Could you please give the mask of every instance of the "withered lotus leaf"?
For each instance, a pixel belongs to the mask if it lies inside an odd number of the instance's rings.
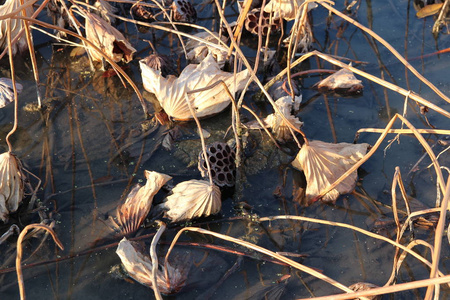
[[[127,63],[131,61],[133,55],[136,51],[123,35],[123,34],[113,27],[106,21],[99,16],[91,13],[86,13],[86,38],[101,50],[105,55],[109,57],[115,62],[119,62],[123,60]],[[88,50],[91,56],[94,61],[103,61],[103,55],[96,50],[88,47]]]
[[[14,97],[13,86],[12,80],[8,78],[0,78],[0,108],[2,108],[11,103],[14,101]],[[16,83],[16,88],[18,93],[22,92],[23,87],[20,83]]]
[[[10,22],[11,34],[11,39],[14,39],[17,34],[22,30],[23,26],[23,21],[19,19],[15,18],[9,18],[0,20],[0,49],[3,49],[7,47],[7,22],[11,21]],[[3,16],[12,12],[21,6],[21,0],[6,0],[0,7],[0,16]],[[12,44],[12,51],[14,56],[18,51],[22,52],[29,48],[28,46],[25,35],[22,35],[16,43]],[[34,11],[32,6],[28,6],[26,9],[27,16],[30,17]],[[19,15],[23,15],[23,12],[20,12]],[[28,2],[25,0],[24,3]]]
[[[282,18],[288,21],[296,19],[296,14],[300,12],[300,7],[306,0],[271,0],[264,8],[265,12],[269,13],[274,12],[274,18]],[[318,6],[314,3],[308,3],[308,11]]]
[[[145,219],[149,212],[152,204],[153,198],[163,185],[173,178],[167,175],[152,171],[146,171],[144,172],[147,180],[144,186],[138,184],[133,187],[123,204],[117,208],[117,224],[125,235],[136,231]]]
[[[315,86],[321,91],[331,91],[342,92],[352,94],[357,94],[361,92],[363,88],[362,81],[357,79],[354,75],[352,71],[351,71],[344,68],[331,75],[319,82]]]
[[[178,78],[171,76],[164,78],[159,71],[152,69],[146,65],[144,61],[140,61],[141,72],[143,79],[144,88],[149,92],[154,94],[161,105],[167,114],[175,119],[182,120],[194,119],[185,100],[185,94],[190,91],[207,87],[219,81],[224,81],[232,94],[241,90],[244,88],[249,78],[249,73],[247,69],[236,74],[236,78],[232,73],[221,71],[219,65],[210,53],[200,64],[190,64],[184,69]],[[231,100],[225,91],[223,85],[219,84],[211,88],[188,96],[195,111],[197,117],[203,117],[212,115],[221,112],[229,105]]]
[[[318,195],[326,188],[335,181],[364,156],[370,144],[357,144],[341,143],[335,144],[318,141],[310,141],[309,144],[304,144],[296,157],[292,163],[292,165],[300,170],[304,171],[307,183],[306,192],[306,196],[308,203],[313,198]],[[321,201],[334,203],[339,195],[349,193],[353,190],[356,184],[357,176],[357,172],[355,171],[332,190],[323,197]]]
[[[14,155],[9,152],[5,152],[0,155],[0,220],[7,223],[9,214],[17,211],[19,205],[22,201],[24,192],[24,182],[23,180],[24,176],[21,163]]]
[[[151,277],[152,279],[152,263],[150,257],[138,250],[138,245],[129,241],[124,237],[119,244],[116,252],[130,277],[142,284],[148,287],[152,287]],[[176,268],[168,263],[167,266],[168,279],[166,277],[164,264],[160,264],[157,273],[157,284],[161,292],[167,295],[177,293],[184,285],[186,281],[190,266],[191,265],[185,263],[185,264]]]
[[[190,181],[185,181],[178,184],[172,189],[173,194],[169,195],[164,203],[160,204],[165,211],[166,209],[165,215],[173,222],[185,221],[204,216],[208,216],[219,212],[221,208],[221,193],[219,188],[213,184],[211,185],[209,181],[201,180],[188,180]]]
[[[276,140],[285,141],[292,139],[292,136],[290,131],[289,126],[285,120],[279,114],[275,112],[264,119],[264,121],[272,130],[275,135]],[[298,129],[303,126],[303,122],[302,122],[295,116],[291,114],[293,104],[290,96],[279,98],[276,103],[281,112],[285,117],[294,127]]]
[[[276,139],[284,142],[292,139],[292,135],[289,128],[290,127],[284,119],[276,112],[269,115],[261,121],[266,128],[271,128],[274,134]],[[278,107],[280,111],[285,117],[295,128],[299,129],[303,126],[303,122],[302,122],[295,116],[291,114],[293,107],[301,102],[301,96],[295,96],[295,103],[291,101],[292,97],[288,96],[284,96],[279,99],[275,102]],[[246,127],[250,129],[262,129],[261,125],[256,121],[252,121],[245,124]]]

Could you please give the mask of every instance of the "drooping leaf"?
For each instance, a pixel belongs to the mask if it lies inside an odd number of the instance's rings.
[[[147,91],[155,94],[157,99],[167,114],[177,120],[188,120],[193,118],[185,98],[185,94],[190,91],[197,89],[205,88],[220,81],[224,81],[232,94],[245,88],[250,73],[246,70],[237,73],[235,79],[232,73],[221,71],[219,66],[212,56],[208,55],[200,64],[190,64],[184,69],[178,78],[171,76],[164,78],[160,72],[149,67],[141,59],[140,64],[144,87]],[[229,105],[231,100],[225,91],[223,85],[219,84],[214,87],[188,96],[195,111],[197,117],[203,117],[212,115],[221,112]]]
[[[117,208],[116,217],[117,215],[117,224],[121,230],[122,233],[126,235],[137,230],[145,219],[149,212],[151,207],[154,195],[160,190],[162,186],[168,182],[168,181],[173,178],[167,175],[152,171],[144,171],[147,180],[146,184],[142,186],[138,184],[131,190],[123,204]]]
[[[130,277],[142,284],[148,287],[152,287],[151,276],[152,278],[152,263],[150,257],[138,250],[139,248],[137,244],[129,241],[125,238],[123,238],[117,248],[116,252]],[[174,264],[167,263],[167,267],[168,279],[165,274],[166,268],[165,264],[160,264],[157,273],[157,284],[161,293],[168,295],[177,293],[184,287],[190,267],[189,260],[184,260],[175,267]]]
[[[164,203],[160,204],[162,209],[166,210],[165,215],[173,222],[185,221],[204,216],[208,216],[219,212],[221,208],[221,193],[219,188],[215,184],[211,185],[208,181],[202,180],[189,180],[177,184],[172,191],[174,194],[169,195]]]
[[[17,211],[19,205],[22,201],[24,193],[24,182],[23,180],[24,176],[21,163],[14,155],[9,152],[5,152],[0,155],[0,220],[7,223],[9,214]]]
[[[350,168],[364,156],[369,145],[365,143],[361,144],[357,144],[341,143],[335,144],[318,141],[310,141],[309,144],[304,144],[297,155],[292,164],[295,168],[304,171],[307,183],[306,192],[307,203],[319,194],[326,188],[333,183]],[[334,203],[339,195],[349,193],[353,190],[356,184],[357,176],[357,172],[355,171],[320,200]]]
[[[130,62],[133,55],[136,51],[123,35],[123,34],[113,27],[106,21],[99,16],[91,13],[86,13],[86,38],[95,45],[102,50],[102,52],[112,59],[115,62],[119,62],[123,60],[126,62]],[[95,49],[87,48],[91,56],[94,61],[102,61],[104,56]]]

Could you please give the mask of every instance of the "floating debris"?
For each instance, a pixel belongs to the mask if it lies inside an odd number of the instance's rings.
[[[0,78],[0,108],[2,108],[11,103],[14,101],[14,97],[13,84],[11,79],[9,78]],[[22,85],[16,82],[16,85],[17,93],[21,93],[23,89]]]
[[[176,120],[189,120],[193,118],[185,98],[185,94],[190,91],[207,87],[220,81],[224,81],[232,94],[241,90],[244,88],[250,76],[248,70],[241,71],[234,76],[234,74],[221,71],[219,66],[212,55],[208,55],[200,64],[190,64],[184,69],[178,78],[171,76],[167,78],[161,77],[161,72],[152,69],[146,65],[145,61],[140,61],[141,72],[143,79],[144,88],[149,92],[154,93],[165,112],[170,116]],[[221,84],[218,84],[212,88],[188,96],[192,106],[195,109],[197,117],[204,117],[216,114],[222,111],[229,105],[231,100]]]
[[[152,287],[152,263],[150,257],[142,252],[140,249],[144,248],[135,242],[131,242],[124,238],[123,237],[117,248],[116,252],[119,257],[129,276],[143,285],[148,287]],[[166,265],[160,263],[157,273],[157,284],[160,291],[164,294],[168,295],[177,293],[184,287],[190,267],[189,260],[181,260],[175,265],[169,263]]]
[[[215,184],[220,187],[231,187],[235,185],[236,169],[235,162],[236,154],[234,150],[228,144],[220,142],[216,142],[206,146],[206,151],[207,155],[211,168],[211,173],[212,179]],[[203,150],[199,154],[198,168],[202,175],[203,178],[209,178],[206,161],[203,154]]]
[[[173,222],[185,221],[204,216],[204,217],[218,213],[221,208],[221,193],[219,188],[213,184],[211,185],[209,181],[201,180],[188,180],[190,181],[185,181],[178,184],[172,189],[173,194],[169,195],[166,200],[159,206],[166,211],[165,216],[167,217]]]
[[[370,144],[357,144],[341,143],[335,144],[318,141],[310,141],[309,144],[304,144],[297,155],[292,164],[296,168],[304,172],[307,181],[306,194],[307,202],[311,204],[311,200],[322,192],[326,188],[333,183],[364,156]],[[357,178],[357,172],[356,170],[320,200],[324,202],[329,202],[334,203],[339,195],[349,193],[354,190]]]
[[[125,235],[135,232],[141,225],[149,213],[153,200],[154,195],[160,190],[162,186],[168,182],[172,177],[157,172],[144,170],[144,173],[147,180],[146,184],[142,187],[139,183],[133,187],[123,204],[117,208],[116,217],[117,215],[117,221],[115,221],[121,232]]]
[[[22,164],[18,158],[8,151],[0,155],[0,219],[5,223],[8,221],[10,213],[17,211],[19,205],[22,201],[24,193],[24,176]]]

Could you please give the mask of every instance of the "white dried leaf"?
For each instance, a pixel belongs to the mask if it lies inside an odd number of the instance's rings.
[[[117,225],[121,228],[122,233],[127,234],[134,232],[138,229],[150,211],[154,195],[160,190],[162,186],[168,182],[172,177],[157,172],[145,170],[146,184],[142,186],[138,184],[131,190],[123,204],[117,208]]]
[[[5,152],[0,155],[0,220],[7,223],[9,214],[17,211],[19,205],[22,201],[24,192],[24,184],[23,180],[24,176],[21,163],[14,155],[9,152]]]
[[[340,90],[344,91],[348,93],[359,93],[363,88],[362,81],[357,79],[354,75],[353,72],[344,68],[331,75],[319,82],[315,86],[320,90],[331,91]]]
[[[105,54],[115,62],[119,62],[123,60],[126,62],[130,62],[133,55],[136,51],[123,35],[123,34],[113,27],[106,21],[99,16],[91,13],[86,13],[86,38],[101,50]],[[91,56],[94,61],[103,61],[103,56],[96,50],[88,47],[88,50]]]
[[[2,108],[11,103],[14,101],[14,97],[13,86],[12,80],[9,78],[0,78],[0,108]],[[23,88],[24,87],[20,84],[16,82],[16,85],[17,93],[21,93]]]
[[[300,12],[300,7],[306,0],[271,0],[264,8],[265,12],[269,13],[274,12],[273,18],[282,18],[288,21],[296,19],[296,14]],[[317,7],[317,3],[308,3],[308,12],[312,9]]]
[[[172,222],[176,222],[188,220],[204,216],[208,216],[219,212],[221,208],[221,193],[219,188],[213,184],[211,185],[209,181],[201,180],[188,180],[190,181],[185,181],[178,184],[172,189],[173,194],[170,195],[161,206],[166,211],[165,216],[169,218]]]
[[[123,238],[119,244],[116,252],[129,275],[131,277],[145,286],[152,287],[151,277],[152,279],[152,263],[150,257],[138,251],[132,243],[125,238]],[[167,266],[168,279],[166,277],[164,264],[160,264],[157,273],[157,284],[160,291],[164,294],[173,294],[178,292],[185,284],[189,270],[190,265],[186,264],[178,268],[175,268],[168,263]]]
[[[144,88],[150,93],[154,93],[159,102],[167,114],[177,120],[188,120],[193,118],[185,98],[186,93],[193,90],[207,87],[219,81],[224,81],[232,94],[236,93],[244,88],[250,76],[247,69],[236,74],[236,77],[231,73],[221,71],[219,66],[212,56],[208,55],[200,64],[190,64],[184,69],[178,78],[173,76],[163,77],[160,71],[154,70],[147,66],[144,61],[140,61],[141,72],[143,79]],[[214,87],[188,96],[197,117],[206,117],[221,112],[229,105],[231,100],[225,91],[223,85],[219,84]]]
[[[228,51],[224,46],[219,44],[219,36],[217,33],[213,32],[212,34],[208,32],[201,32],[194,35],[196,37],[201,39],[206,42],[202,42],[194,39],[190,39],[185,46],[187,53],[187,59],[194,63],[200,63],[206,58],[208,54],[211,54],[217,62],[221,68],[224,66],[226,59]],[[228,41],[226,37],[222,36],[220,39],[224,42]],[[209,44],[215,44],[219,47],[215,47]]]
[[[7,22],[11,21],[10,25],[11,31],[11,39],[13,40],[23,27],[23,22],[21,19],[13,18],[6,19],[0,20],[0,49],[4,49],[7,48]],[[0,16],[3,16],[12,12],[21,6],[21,0],[6,0],[4,4],[0,6]],[[12,52],[14,56],[18,52],[16,51],[22,52],[29,48],[27,42],[25,35],[23,34],[16,43],[12,44]],[[34,11],[32,6],[28,6],[26,9],[27,16],[30,17]],[[24,15],[21,11],[18,15]],[[28,2],[25,0],[24,3]]]
[[[289,126],[285,120],[276,112],[269,115],[261,121],[266,128],[271,128],[274,134],[276,139],[280,141],[286,141],[292,139],[292,136],[290,131]],[[303,122],[302,122],[295,116],[291,114],[293,107],[297,107],[300,103],[302,99],[302,96],[295,96],[295,102],[292,102],[292,97],[286,96],[279,99],[275,102],[280,110],[280,111],[285,117],[295,128],[299,129],[303,126]],[[253,121],[245,124],[248,129],[262,129],[261,125],[257,121]]]
[[[313,198],[320,194],[323,190],[333,183],[364,156],[370,144],[355,144],[343,143],[335,144],[318,141],[309,141],[309,144],[304,144],[296,157],[292,163],[292,165],[300,170],[304,171],[307,183],[306,192],[306,196],[308,203]],[[354,190],[357,178],[357,172],[356,170],[322,198],[322,201],[334,203],[339,195],[349,193]]]

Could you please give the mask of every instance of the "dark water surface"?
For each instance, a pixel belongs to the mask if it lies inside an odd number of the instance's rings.
[[[65,51],[56,51],[47,37],[37,33],[34,37],[37,44],[45,109],[41,112],[23,109],[37,101],[30,60],[16,58],[17,79],[25,88],[20,95],[19,129],[13,139],[14,151],[29,170],[42,180],[38,197],[48,217],[55,221],[55,230],[66,249],[60,251],[48,237],[41,245],[42,233],[24,243],[24,278],[28,299],[152,299],[154,291],[133,281],[120,278],[120,259],[115,253],[118,241],[109,226],[108,216],[113,215],[132,184],[145,181],[143,170],[152,170],[168,174],[174,178],[172,185],[182,181],[200,177],[196,161],[200,145],[193,122],[176,125],[191,135],[176,143],[170,152],[159,146],[167,128],[146,120],[137,97],[129,86],[125,88],[117,76],[105,77],[102,71],[90,72],[85,60],[70,58]],[[335,205],[315,204],[306,208],[295,202],[293,192],[303,180],[302,175],[288,164],[291,157],[279,154],[265,134],[254,134],[255,146],[247,152],[241,197],[225,197],[220,215],[195,221],[194,225],[251,242],[271,250],[290,253],[291,258],[317,270],[347,286],[361,281],[383,286],[391,275],[395,248],[388,243],[342,228],[297,221],[252,222],[250,216],[298,215],[346,223],[396,239],[392,216],[390,189],[396,165],[400,168],[408,194],[426,207],[434,207],[436,198],[436,176],[426,156],[411,173],[412,168],[425,152],[413,136],[402,136],[383,152],[394,135],[389,135],[374,156],[362,166],[356,193],[339,197]],[[186,286],[180,293],[169,297],[175,299],[264,299],[292,299],[327,295],[340,292],[330,285],[305,273],[272,262],[270,258],[221,240],[188,232],[182,236],[181,241],[226,246],[249,255],[243,258],[235,254],[188,245],[175,247],[179,255],[189,253],[192,264]],[[365,86],[363,96],[356,98],[318,95],[310,87],[320,79],[316,76],[303,79],[303,106],[297,116],[304,122],[304,132],[309,139],[330,142],[352,142],[359,128],[384,128],[393,114],[403,112],[405,97],[359,77]],[[312,10],[316,50],[369,63],[356,66],[378,77],[382,76],[401,87],[412,90],[449,112],[450,106],[410,73],[405,77],[405,69],[388,50],[355,27],[335,17],[328,28],[325,19],[328,13],[324,8]],[[402,54],[412,58],[450,47],[448,35],[441,34],[435,39],[431,33],[433,18],[417,19],[411,1],[397,1],[362,1],[354,18],[377,33]],[[13,237],[0,246],[0,299],[18,299],[19,295],[14,265],[16,244]],[[445,94],[450,94],[449,53],[411,61],[412,65]],[[139,52],[126,71],[143,92],[137,60],[146,56],[149,50],[145,39],[152,39],[152,31],[137,33],[132,25],[120,24],[118,28],[130,32],[129,38]],[[232,135],[222,138],[230,125],[231,113],[229,109],[211,119],[202,120],[202,126],[212,134],[206,143],[230,139]],[[397,283],[429,278],[428,267],[408,255],[399,271]],[[13,121],[13,105],[0,110],[0,151],[8,150],[4,139]],[[164,53],[178,57],[176,37],[156,31],[156,46]],[[429,128],[417,105],[409,100],[406,118],[417,128]],[[27,214],[22,208],[21,213],[13,215],[10,222],[20,226],[40,221],[36,213]],[[159,249],[162,256],[181,226],[170,224]],[[448,129],[448,119],[430,110],[427,120],[438,129]],[[197,25],[212,28],[212,10],[206,2]],[[449,243],[443,240],[440,270],[448,274]],[[254,58],[257,38],[247,35],[243,41],[246,54]],[[414,237],[433,243],[434,229],[416,229]],[[410,299],[425,295],[423,289],[394,294],[397,299]],[[446,148],[435,143],[444,136],[426,135],[426,139],[437,154]],[[358,142],[375,143],[380,134],[362,133]],[[154,234],[155,229],[150,221],[135,236]],[[0,69],[2,77],[9,77],[8,64],[4,58]],[[450,156],[445,152],[439,159],[441,166],[448,166]],[[254,105],[248,96],[248,106],[272,111],[267,104]],[[429,250],[419,245],[417,251],[431,261]],[[243,203],[252,208],[245,214],[236,207]],[[316,59],[309,59],[309,68],[317,68]],[[148,249],[152,236],[141,238]],[[408,245],[411,234],[407,231],[403,244]],[[156,195],[156,203],[164,198],[164,191]],[[441,299],[448,297],[448,290],[441,289]],[[375,226],[375,220],[386,220],[385,225]],[[229,22],[237,18],[229,8]],[[338,27],[349,26],[337,37]],[[322,68],[333,68],[322,61]],[[288,280],[280,280],[284,275],[291,275]],[[1,234],[9,227],[1,225]],[[97,183],[91,188],[91,178]],[[343,10],[340,2],[335,8]],[[402,126],[397,120],[395,128]]]

